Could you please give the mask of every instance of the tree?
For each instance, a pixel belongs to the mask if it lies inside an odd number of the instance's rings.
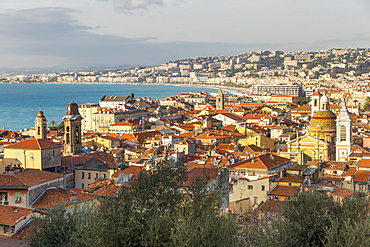
[[[64,217],[62,212],[66,212],[65,207],[56,211],[52,210],[46,217],[41,220],[42,226],[32,240],[32,246],[110,246],[114,247],[127,246],[233,246],[237,244],[239,228],[233,215],[220,215],[220,199],[218,191],[211,193],[206,189],[204,180],[199,180],[190,188],[185,188],[181,185],[186,179],[186,170],[181,167],[171,167],[161,164],[149,172],[144,171],[139,174],[136,179],[130,181],[130,187],[126,187],[117,198],[107,198],[102,200],[100,206],[94,211],[90,210],[85,213],[82,206],[81,212],[71,214],[67,213]],[[80,215],[88,219],[80,219]]]
[[[370,223],[368,219],[369,208],[370,204],[367,200],[360,198],[352,198],[344,200],[342,204],[334,201],[333,197],[329,196],[322,192],[313,191],[301,193],[297,196],[297,200],[287,201],[283,214],[283,219],[277,219],[271,226],[264,229],[259,229],[256,235],[249,234],[247,240],[251,246],[368,246],[369,240],[364,236],[368,236],[369,232],[363,233],[361,229],[361,225],[366,225],[364,229],[370,229]],[[358,233],[360,238],[355,240],[356,245],[344,245],[351,239],[357,238]],[[340,242],[342,245],[335,244]]]
[[[370,97],[368,96],[367,96],[363,105],[362,108],[364,111],[369,111],[370,109]]]
[[[300,106],[308,104],[311,100],[310,98],[304,97],[299,97],[298,102],[298,103]]]
[[[49,122],[50,126],[50,130],[57,130],[57,127],[55,126],[56,124],[55,120],[52,120]]]
[[[57,130],[60,131],[64,131],[64,121],[63,121],[57,126]]]
[[[30,242],[29,247],[50,246],[56,247],[63,246],[90,246],[92,241],[86,236],[88,236],[93,233],[94,223],[96,218],[95,215],[95,208],[90,205],[85,205],[85,207],[79,207],[69,208],[65,205],[59,205],[56,207],[51,209],[48,213],[37,219],[32,229],[33,233],[29,238]]]

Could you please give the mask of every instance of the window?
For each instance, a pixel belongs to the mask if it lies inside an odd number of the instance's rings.
[[[314,102],[314,106],[317,106],[317,99],[315,99]]]
[[[0,200],[1,198],[1,204],[5,204],[5,203],[7,200],[7,192],[2,192],[0,193],[1,197]]]
[[[293,183],[288,183],[289,186],[293,185],[291,184]]]
[[[103,177],[106,178],[106,174],[104,172]]]
[[[334,169],[333,174],[337,174],[337,170],[336,172]]]
[[[21,203],[21,193],[19,192],[15,192],[15,203]]]
[[[9,228],[8,227],[4,227],[4,234],[8,234],[9,232]]]
[[[89,171],[88,175],[88,179],[91,179],[91,173]]]
[[[265,191],[265,186],[263,184],[261,187],[261,191]]]
[[[34,153],[32,152],[30,152],[30,160],[34,160]]]
[[[248,185],[248,189],[251,190],[253,190],[253,185]]]
[[[98,179],[98,173],[96,173],[96,179]]]
[[[279,198],[279,196],[275,196],[274,199],[278,200]]]
[[[254,197],[254,205],[257,205],[258,203],[258,197]]]
[[[84,172],[82,172],[82,179],[84,179]]]
[[[340,141],[346,141],[346,128],[343,124],[340,128]]]
[[[84,183],[82,183],[82,187],[81,185],[82,189],[84,189],[85,185],[84,187]]]

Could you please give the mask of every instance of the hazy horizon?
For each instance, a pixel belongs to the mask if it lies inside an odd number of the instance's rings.
[[[363,0],[346,1],[342,0],[331,0],[325,1],[283,0],[279,1],[267,0],[262,1],[242,0],[223,1],[217,0],[96,0],[62,1],[56,0],[46,1],[0,0],[1,9],[0,14],[0,35],[1,55],[0,68],[16,69],[25,67],[42,68],[77,65],[82,66],[102,66],[111,67],[121,65],[154,66],[173,60],[178,60],[202,56],[228,56],[262,50],[311,51],[335,48],[368,48],[370,15],[370,2]]]

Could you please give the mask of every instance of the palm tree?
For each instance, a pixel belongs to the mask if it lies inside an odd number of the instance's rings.
[[[56,124],[55,120],[51,120],[49,123],[50,127],[51,130],[55,130],[56,129],[55,124]]]

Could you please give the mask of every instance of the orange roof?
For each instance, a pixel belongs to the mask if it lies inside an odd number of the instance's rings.
[[[241,117],[240,116],[233,113],[228,113],[229,112],[225,113],[221,113],[222,115],[236,121],[244,121],[245,119]]]
[[[244,106],[257,107],[262,106],[265,104],[263,103],[241,103],[240,106]]]
[[[19,221],[24,219],[28,216],[33,213],[34,210],[28,208],[18,207],[6,205],[0,205],[0,224],[2,225],[15,226]]]
[[[6,148],[13,149],[29,149],[40,150],[49,149],[60,148],[60,146],[50,141],[42,139],[38,139],[30,138],[31,139],[24,140],[20,142],[16,143],[12,145],[7,146]]]
[[[370,168],[370,159],[363,158],[359,161],[358,166],[359,167],[363,167]]]
[[[140,171],[144,169],[145,168],[141,166],[137,166],[133,165],[134,166],[131,166],[123,170],[119,170],[115,172],[112,176],[113,178],[117,178],[120,174],[134,174],[136,175],[141,172]]]
[[[72,202],[71,198],[74,198],[73,197],[78,201],[85,201],[93,198],[96,197],[89,194],[83,193],[84,192],[80,189],[73,189],[55,188],[45,189],[45,193],[42,194],[32,206],[33,208],[42,209],[48,209],[54,207],[58,204],[64,203],[69,204],[73,203]]]
[[[260,211],[275,212],[282,212],[284,210],[285,206],[286,205],[284,201],[274,200],[268,200],[259,206],[258,208]]]
[[[245,168],[260,169],[269,170],[275,168],[284,164],[290,161],[291,160],[280,156],[279,156],[272,154],[267,153],[259,156],[255,157],[242,161],[237,162],[230,166],[230,168]]]
[[[222,130],[231,131],[235,131],[236,127],[236,125],[229,125],[225,126],[221,128]]]
[[[334,191],[330,191],[330,193],[336,196],[344,198],[351,196],[358,193],[359,192],[348,189],[332,185],[328,184],[320,183],[316,183],[313,185],[317,186],[328,187],[334,189]]]
[[[83,190],[84,193],[88,193],[95,196],[95,197],[99,196],[103,196],[116,197],[117,195],[117,191],[121,189],[121,187],[116,185],[115,184],[113,179],[106,179],[104,180],[96,181],[85,188]]]
[[[13,174],[0,174],[0,187],[4,188],[11,187],[27,187],[43,183],[45,182],[63,177],[61,174],[50,172],[38,170],[26,170],[24,171],[19,173]]]
[[[351,176],[356,172],[357,168],[355,167],[349,167],[349,168],[343,175],[343,177],[350,176]]]
[[[357,182],[365,182],[369,181],[370,173],[370,171],[360,170],[359,170],[355,172],[354,177],[354,181]]]
[[[267,193],[268,195],[285,196],[294,196],[299,192],[300,188],[301,187],[290,186],[286,186],[276,185],[272,190]]]
[[[183,186],[191,186],[195,184],[197,179],[203,179],[208,183],[215,179],[218,175],[218,168],[194,168],[187,173],[186,180],[182,185]]]
[[[291,109],[292,114],[293,113],[295,112],[306,111],[311,111],[311,105],[309,104],[301,106]]]
[[[265,117],[269,117],[268,115],[262,114],[247,114],[242,117],[245,119],[261,119]]]
[[[277,181],[280,182],[288,182],[303,183],[304,181],[304,177],[300,176],[287,176],[282,178],[281,178]]]

